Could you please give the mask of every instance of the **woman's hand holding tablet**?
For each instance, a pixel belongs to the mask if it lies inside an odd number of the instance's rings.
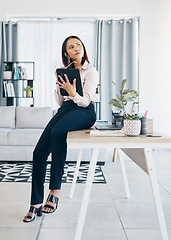
[[[81,96],[83,96],[82,86],[80,74],[79,69],[73,69],[59,68],[61,69],[56,69],[56,74],[55,74],[57,78],[57,84],[59,84],[60,90],[61,95],[64,96],[69,96],[74,97],[76,94],[77,93]]]
[[[73,83],[71,84],[66,74],[64,74],[64,76],[66,80],[66,82],[59,74],[58,77],[61,81],[56,80],[58,81],[57,82],[62,89],[66,90],[69,95],[69,96],[74,97],[76,94],[76,79],[77,78],[73,79]]]

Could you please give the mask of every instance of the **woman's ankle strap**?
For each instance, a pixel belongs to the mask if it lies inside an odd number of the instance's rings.
[[[49,194],[47,198],[47,201],[49,201],[53,203],[56,203],[57,205],[59,198],[53,195]]]

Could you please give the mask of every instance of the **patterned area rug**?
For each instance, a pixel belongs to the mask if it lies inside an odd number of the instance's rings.
[[[31,182],[32,163],[21,162],[15,163],[4,162],[0,162],[0,182]],[[64,167],[64,174],[62,180],[63,183],[71,183],[73,179],[74,173],[75,171],[76,163],[72,162],[68,163],[66,163]],[[85,183],[86,181],[89,165],[89,163],[81,163],[79,171],[79,174],[77,178],[77,183]],[[100,165],[96,165],[96,169],[95,170],[93,183],[101,183],[105,184],[107,182],[106,181],[104,176]],[[50,178],[50,168],[51,164],[49,163],[48,162],[47,167],[45,182],[48,183]]]

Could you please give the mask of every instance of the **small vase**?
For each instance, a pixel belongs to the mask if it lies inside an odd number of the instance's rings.
[[[30,97],[31,99],[32,95],[32,91],[26,91],[26,97]]]
[[[139,120],[133,120],[125,119],[124,122],[124,133],[129,136],[138,136],[140,134],[141,126],[141,121]]]
[[[7,79],[8,80],[12,79],[12,71],[4,71],[4,76],[2,77],[6,80]]]

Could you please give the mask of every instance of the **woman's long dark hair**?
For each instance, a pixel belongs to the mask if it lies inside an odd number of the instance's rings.
[[[89,60],[87,54],[86,49],[83,43],[79,37],[75,36],[70,36],[68,37],[64,40],[64,41],[62,45],[62,60],[65,67],[67,67],[69,63],[68,61],[68,54],[66,50],[66,46],[67,42],[70,38],[74,38],[79,40],[83,46],[84,51],[84,55],[83,55],[81,64],[83,65],[85,61],[86,60],[89,64]],[[67,68],[75,68],[74,63],[73,63]],[[71,57],[70,60],[71,63],[73,61]],[[65,52],[67,55],[67,56],[65,56]]]

